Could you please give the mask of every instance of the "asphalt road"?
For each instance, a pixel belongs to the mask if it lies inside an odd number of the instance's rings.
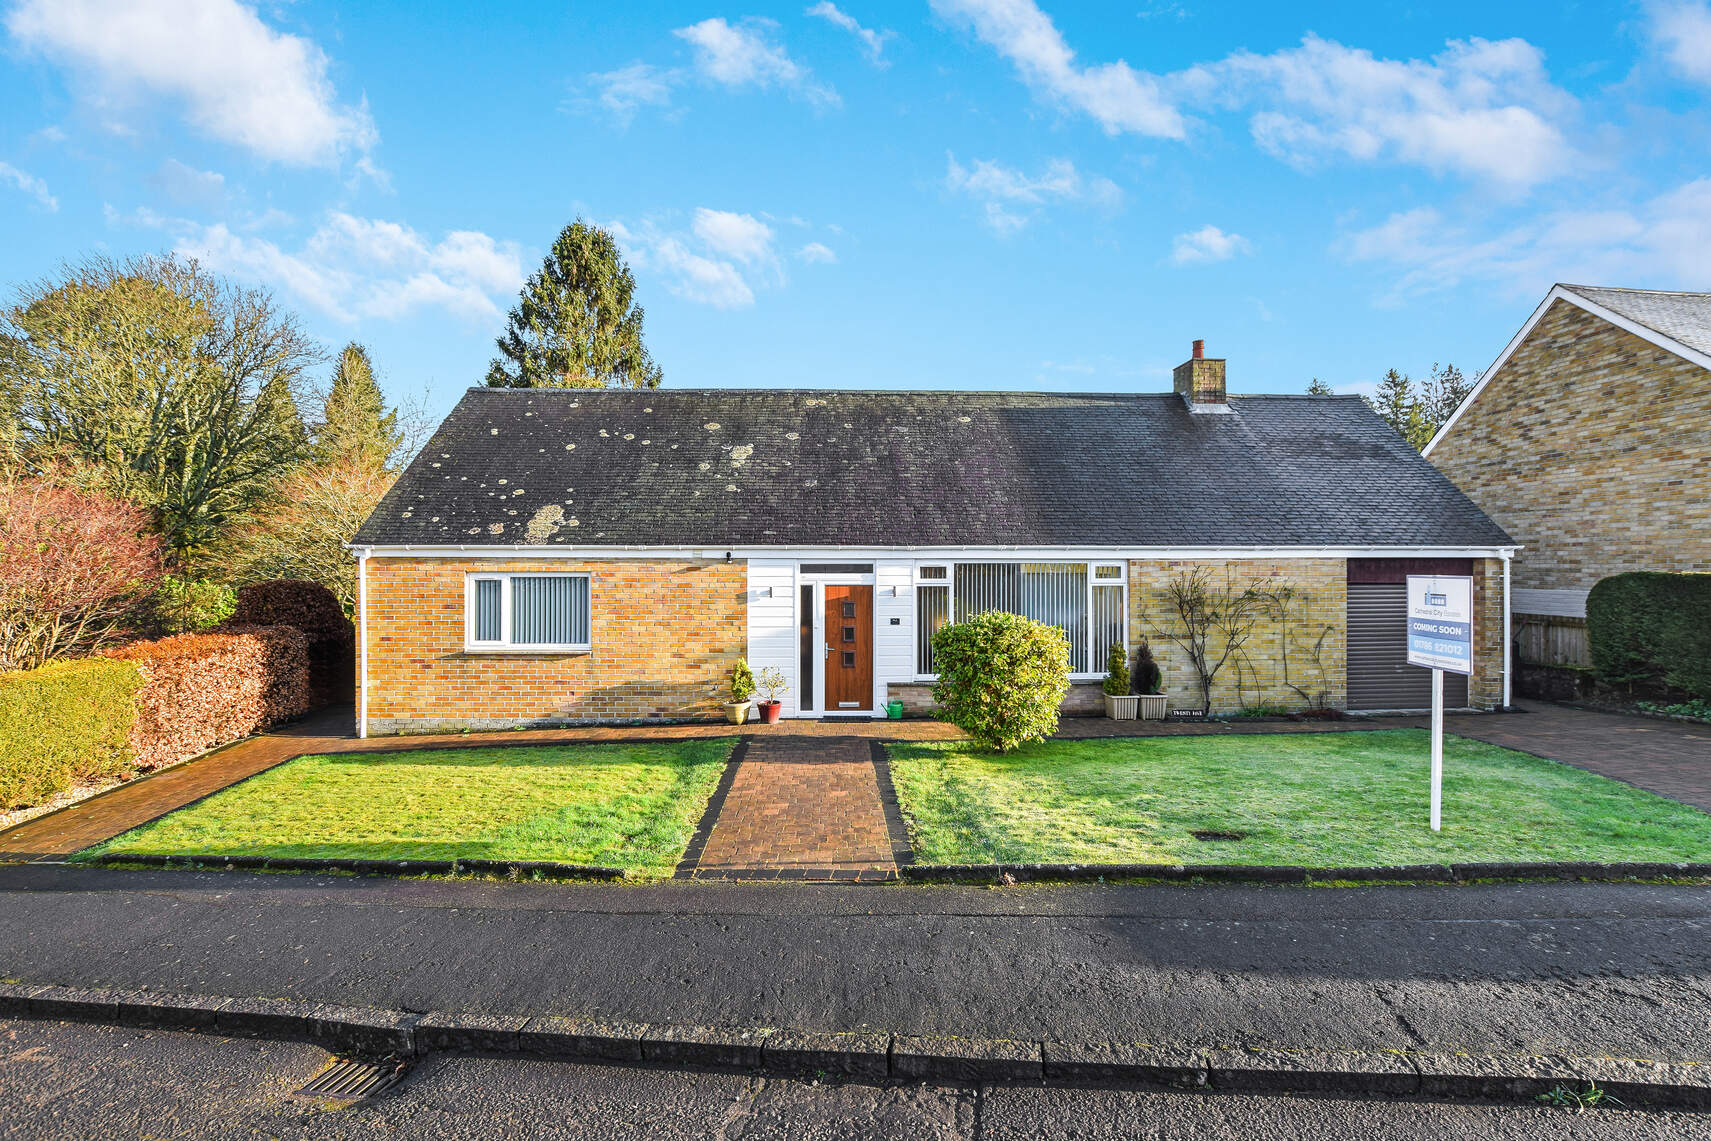
[[[1609,1054],[1693,1060],[1711,1057],[1711,888],[1643,885],[1526,884],[1339,889],[1229,886],[954,888],[858,888],[670,883],[648,887],[89,869],[44,865],[0,868],[0,977],[29,982],[287,998],[398,1009],[541,1013],[665,1022],[885,1030],[1035,1039]]]
[[[1008,1087],[877,1086],[786,1081],[722,1073],[683,1073],[477,1057],[436,1056],[372,1102],[334,1110],[291,1095],[330,1060],[316,1047],[249,1042],[197,1035],[20,1021],[0,1022],[0,1139],[80,1138],[273,1138],[334,1139],[429,1137],[454,1141],[511,1137],[843,1141],[869,1138],[954,1139],[1189,1137],[1241,1139],[1315,1138],[1464,1141],[1468,1138],[1603,1139],[1704,1137],[1711,1117],[1628,1108],[1583,1113],[1533,1106]]]

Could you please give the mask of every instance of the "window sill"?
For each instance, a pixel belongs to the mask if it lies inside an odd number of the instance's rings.
[[[591,654],[591,647],[559,647],[545,646],[527,647],[466,645],[462,651],[463,656],[551,656],[555,657],[576,656],[585,656]]]

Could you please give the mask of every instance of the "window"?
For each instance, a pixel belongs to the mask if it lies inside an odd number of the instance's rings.
[[[469,576],[467,646],[473,650],[530,650],[587,651],[590,647],[590,577],[586,574],[494,574]]]
[[[962,621],[985,611],[998,610],[1021,615],[1063,629],[1070,644],[1070,673],[1078,675],[1102,675],[1111,644],[1127,646],[1126,571],[1123,564],[970,562],[919,568],[916,575],[917,637],[917,668],[919,675],[935,676],[931,644],[932,634],[948,621]]]

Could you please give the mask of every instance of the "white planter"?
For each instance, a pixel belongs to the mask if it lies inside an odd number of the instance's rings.
[[[1169,713],[1169,696],[1161,693],[1152,695],[1140,695],[1130,700],[1138,701],[1138,718],[1145,720],[1165,720]]]
[[[1130,695],[1115,696],[1110,694],[1104,694],[1105,707],[1108,718],[1120,720],[1132,720],[1137,718],[1137,704],[1143,700],[1140,696]]]
[[[749,701],[726,703],[725,708],[728,721],[732,724],[744,724],[748,719],[749,713],[753,703]]]

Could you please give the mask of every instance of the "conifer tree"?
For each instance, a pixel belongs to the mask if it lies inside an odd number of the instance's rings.
[[[324,404],[322,422],[317,425],[311,453],[312,462],[321,466],[345,459],[364,466],[386,467],[396,454],[402,440],[397,411],[388,409],[374,374],[371,357],[366,347],[352,341],[339,355],[332,382]]]

